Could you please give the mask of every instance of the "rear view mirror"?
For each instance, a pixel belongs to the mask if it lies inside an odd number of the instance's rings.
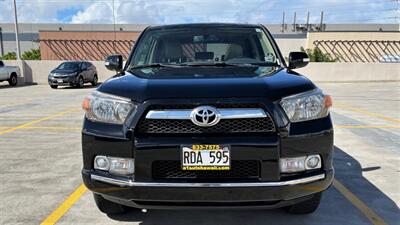
[[[121,55],[111,55],[107,57],[105,61],[105,66],[108,70],[115,71],[119,72],[122,71],[123,61],[123,59]]]
[[[289,66],[288,64],[289,69],[293,69],[305,67],[309,62],[310,61],[307,54],[304,52],[290,52],[289,57]]]

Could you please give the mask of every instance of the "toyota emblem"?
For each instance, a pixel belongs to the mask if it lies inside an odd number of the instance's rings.
[[[220,116],[218,111],[215,107],[209,106],[202,106],[195,108],[191,113],[191,121],[195,124],[199,126],[205,127],[209,127],[217,124],[220,120]]]

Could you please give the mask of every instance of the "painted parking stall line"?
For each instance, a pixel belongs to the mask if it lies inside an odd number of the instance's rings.
[[[68,113],[70,113],[78,110],[74,108],[75,109],[71,109],[60,112],[52,115],[34,120],[31,121],[14,127],[9,128],[5,130],[0,131],[0,136],[14,131],[17,130],[25,128],[38,123],[60,117]]]
[[[73,193],[63,202],[40,224],[42,225],[51,225],[56,223],[81,197],[87,190],[87,189],[84,184],[82,184],[76,189],[75,189]]]
[[[341,183],[338,180],[334,179],[333,182],[333,186],[349,201],[370,220],[371,223],[375,225],[387,225],[387,223],[378,215],[362,201],[353,193],[348,189]]]
[[[380,114],[368,111],[364,109],[359,108],[354,106],[349,105],[340,103],[334,105],[335,108],[346,110],[356,112],[366,115],[376,118],[382,119],[391,122],[400,123],[400,119],[398,119],[390,117]]]

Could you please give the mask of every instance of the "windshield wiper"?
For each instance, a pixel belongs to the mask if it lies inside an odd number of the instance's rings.
[[[278,63],[266,62],[261,62],[257,63],[250,63],[251,65],[258,66],[279,66],[279,65]]]
[[[131,66],[128,67],[128,70],[136,69],[147,68],[151,68],[166,67],[170,67],[175,68],[180,67],[180,64],[169,64],[157,63],[153,63],[151,64],[147,64]]]
[[[192,67],[197,67],[208,66],[213,67],[211,66],[220,67],[225,67],[232,66],[236,67],[249,66],[253,66],[250,64],[237,64],[222,62],[215,62],[211,63],[207,62],[203,63],[198,63],[198,62],[196,63],[188,63],[178,64],[180,65]]]

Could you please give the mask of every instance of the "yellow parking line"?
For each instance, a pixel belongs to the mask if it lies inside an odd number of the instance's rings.
[[[77,109],[70,109],[68,110],[54,114],[49,116],[34,120],[31,121],[20,125],[18,126],[12,127],[8,129],[0,131],[0,136],[14,131],[20,129],[22,129],[27,127],[38,123],[44,121],[49,120],[54,118],[59,117],[67,113],[74,112],[72,111],[77,111]]]
[[[19,129],[37,129],[52,130],[56,130],[54,131],[61,130],[80,130],[83,128],[77,127],[72,127],[56,126],[27,126],[29,127],[24,127]],[[0,126],[0,129],[4,129],[13,128],[11,127]]]
[[[71,127],[55,126],[28,126],[30,127],[26,127],[22,129],[36,129],[53,130],[64,130],[62,131],[67,130],[80,130],[83,128],[77,127]]]
[[[85,184],[81,184],[63,203],[46,218],[41,224],[42,225],[48,225],[55,224],[75,203],[87,190],[87,188],[83,185]]]
[[[379,118],[388,121],[393,122],[400,123],[400,119],[397,119],[393,118],[383,115],[376,113],[370,112],[366,110],[351,106],[344,104],[335,104],[334,108],[335,107],[341,109],[343,109],[351,111],[360,113],[371,116],[372,117]]]
[[[400,128],[400,125],[335,125],[334,128],[351,128],[349,129],[354,128],[361,128],[359,129],[366,128]]]
[[[348,200],[359,210],[370,220],[372,224],[377,225],[387,225],[387,223],[370,208],[355,195],[342,184],[334,178],[333,182],[333,186]]]

